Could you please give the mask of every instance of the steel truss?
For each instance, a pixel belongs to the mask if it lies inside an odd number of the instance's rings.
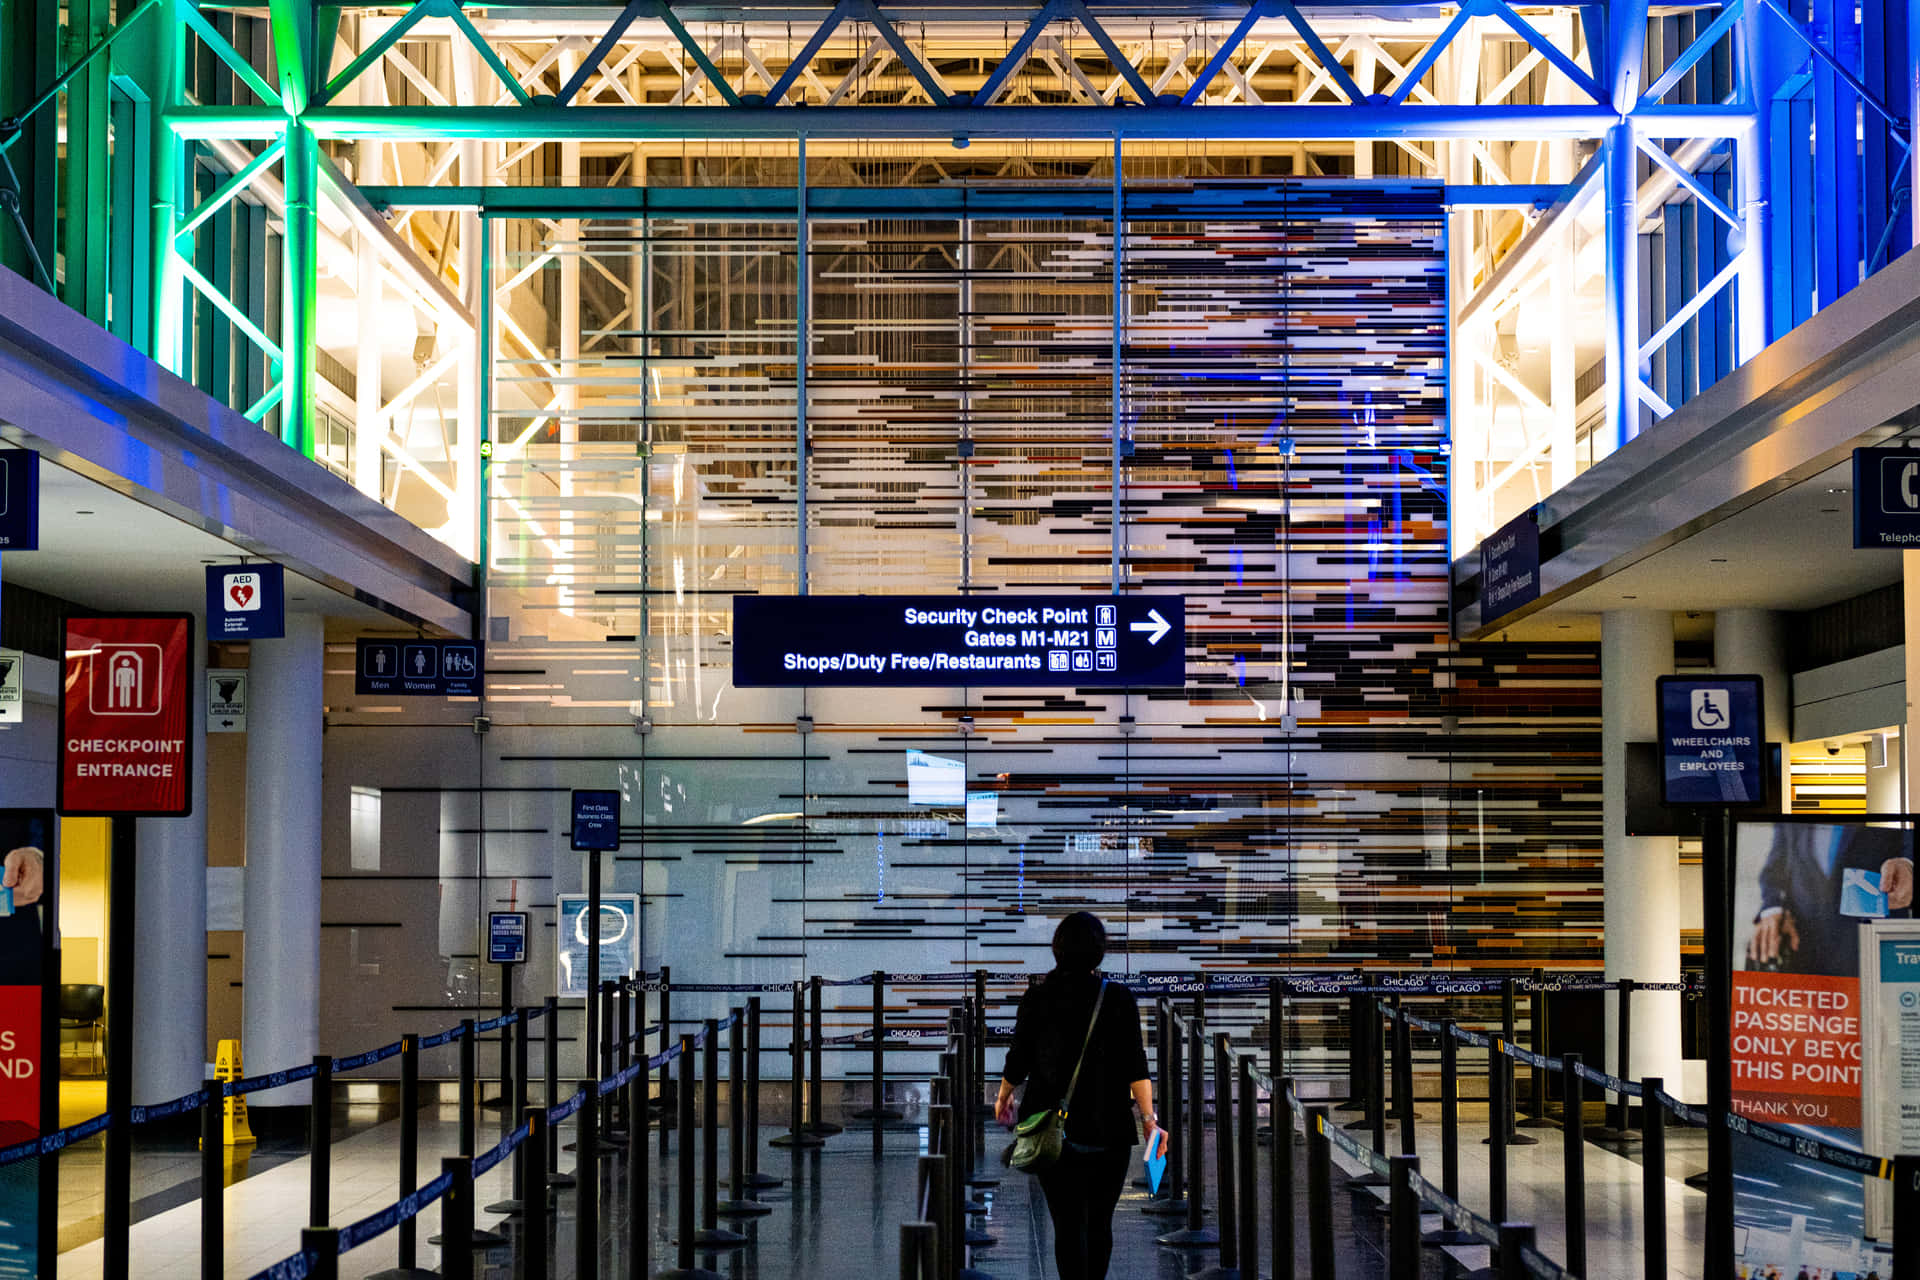
[[[936,169],[951,149],[973,146],[1018,165],[1022,148],[1045,142],[1110,157],[1121,144],[1192,143],[1287,161],[1284,172],[1431,178],[1452,193],[1456,537],[1471,542],[1513,509],[1523,489],[1543,495],[1760,349],[1798,309],[1780,295],[1769,242],[1777,104],[1812,82],[1860,106],[1887,208],[1899,207],[1910,129],[1890,86],[1775,0],[1672,6],[1540,7],[1493,0],[1356,10],[1277,0],[1180,9],[1055,0],[994,10],[882,6],[868,0],[782,7],[532,3],[469,13],[455,0],[319,9],[300,0],[273,0],[265,13],[182,0],[150,0],[129,17],[154,23],[146,76],[154,116],[152,349],[165,364],[185,366],[187,300],[199,297],[265,360],[270,377],[243,409],[313,455],[317,415],[351,422],[350,447],[331,461],[389,503],[447,510],[442,533],[476,555],[484,365],[533,353],[510,319],[495,332],[479,318],[519,280],[487,283],[507,211],[531,216],[557,242],[584,216],[643,201],[648,157],[675,146],[770,148],[826,170],[837,156],[892,143]],[[196,266],[222,208],[265,207],[283,234],[281,314],[271,318]],[[352,279],[363,339],[351,396],[315,367],[321,275]],[[1584,295],[1604,310],[1603,413],[1583,383],[1571,318]],[[397,381],[365,334],[398,305],[416,330],[415,377]],[[1508,350],[1516,312],[1544,304],[1561,320],[1544,361]],[[210,56],[233,88],[212,100],[187,95],[181,67]],[[1866,230],[1880,261],[1908,241],[1885,216]],[[413,410],[452,377],[454,407],[437,406],[420,437]],[[271,33],[243,54],[229,35],[251,20]],[[220,178],[209,196],[194,188],[203,170]]]

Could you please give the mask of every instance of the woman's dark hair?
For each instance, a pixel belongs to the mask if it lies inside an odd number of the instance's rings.
[[[1092,971],[1098,968],[1106,949],[1106,932],[1100,918],[1089,912],[1076,912],[1064,918],[1057,927],[1052,940],[1052,951],[1058,966],[1067,970]]]

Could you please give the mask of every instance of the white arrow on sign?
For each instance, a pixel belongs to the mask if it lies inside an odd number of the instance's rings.
[[[1130,629],[1137,632],[1149,632],[1148,643],[1156,646],[1171,628],[1169,623],[1158,613],[1157,609],[1150,609],[1148,615],[1151,621],[1130,623]]]

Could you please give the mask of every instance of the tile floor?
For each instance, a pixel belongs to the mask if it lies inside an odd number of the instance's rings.
[[[855,1125],[850,1131],[801,1156],[763,1147],[762,1168],[788,1182],[759,1194],[775,1211],[744,1226],[750,1247],[704,1260],[731,1280],[783,1277],[812,1280],[896,1274],[898,1225],[908,1215],[915,1161],[925,1132],[907,1123],[888,1129],[881,1161],[872,1160],[869,1133]],[[247,1278],[295,1249],[307,1199],[308,1165],[303,1155],[257,1163],[226,1191],[226,1277]],[[144,1154],[136,1194],[147,1208],[133,1228],[133,1254],[140,1277],[192,1277],[199,1274],[199,1210],[192,1152]],[[1587,1146],[1589,1280],[1641,1280],[1643,1267],[1639,1228],[1642,1168],[1635,1160]],[[1022,1175],[1012,1174],[985,1196],[990,1212],[978,1222],[997,1242],[977,1255],[976,1267],[999,1280],[1039,1280],[1053,1275],[1049,1226],[1038,1188]],[[363,1117],[334,1146],[332,1221],[344,1225],[395,1200],[397,1123]],[[1510,1150],[1511,1217],[1536,1223],[1543,1252],[1562,1258],[1562,1153],[1557,1129],[1539,1129],[1539,1144]],[[1168,1222],[1139,1213],[1145,1192],[1129,1190],[1116,1218],[1115,1280],[1172,1280],[1215,1261],[1212,1250],[1185,1254],[1153,1244]],[[1667,1190],[1670,1275],[1697,1276],[1705,1198],[1678,1180],[1701,1165],[1696,1135],[1673,1134]],[[1384,1272],[1382,1223],[1370,1193],[1346,1190],[1337,1170],[1334,1208],[1340,1280],[1371,1280]],[[601,1234],[601,1274],[626,1276],[633,1237],[627,1228],[624,1158],[602,1159],[608,1185]],[[63,1219],[80,1235],[98,1213],[98,1155],[76,1150],[63,1177]],[[654,1270],[673,1262],[672,1173],[651,1161],[649,1229]],[[1462,1117],[1461,1182],[1466,1203],[1484,1210],[1487,1161],[1482,1114]],[[359,1280],[396,1265],[395,1237],[391,1232],[342,1258],[342,1280]],[[455,1146],[452,1113],[432,1109],[422,1117],[421,1169],[430,1172]],[[555,1280],[574,1276],[573,1195],[569,1190],[557,1198]],[[59,1272],[67,1280],[91,1280],[101,1272],[96,1224],[91,1237],[62,1253]],[[1484,1252],[1465,1248],[1454,1259],[1427,1250],[1425,1268],[1432,1278],[1484,1263]],[[1417,1131],[1430,1178],[1439,1176],[1437,1108]],[[476,1199],[483,1205],[510,1195],[510,1163],[483,1178]],[[511,1246],[483,1255],[479,1274],[505,1280],[516,1273]],[[436,1267],[439,1251],[424,1242],[439,1229],[437,1205],[421,1216],[419,1261]],[[1297,1274],[1306,1274],[1306,1207],[1300,1204]],[[988,1156],[996,1168],[1000,1136],[989,1134]],[[491,1142],[497,1117],[483,1120],[482,1142]],[[1270,1243],[1263,1213],[1261,1231],[1263,1261]],[[1263,1147],[1260,1204],[1267,1196]]]

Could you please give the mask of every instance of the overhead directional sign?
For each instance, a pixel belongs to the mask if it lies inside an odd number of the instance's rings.
[[[1920,548],[1920,449],[1895,446],[1856,449],[1853,454],[1854,548]]]
[[[361,638],[356,641],[356,695],[377,695],[478,697],[482,682],[480,647],[473,642],[394,638]]]
[[[1537,599],[1539,595],[1540,537],[1535,513],[1530,510],[1504,525],[1479,546],[1480,570],[1479,590],[1480,622],[1482,626]]]
[[[1180,687],[1185,681],[1186,626],[1183,597],[1158,595],[1003,595],[995,596],[742,596],[734,597],[733,680],[738,687],[1086,686]]]
[[[571,792],[571,848],[575,851],[617,852],[621,846],[620,824],[621,794],[618,790],[600,790],[576,789]]]
[[[1749,805],[1763,803],[1767,795],[1761,683],[1759,676],[1732,675],[1705,677],[1663,676],[1656,680],[1662,775],[1662,801],[1669,805]]]

